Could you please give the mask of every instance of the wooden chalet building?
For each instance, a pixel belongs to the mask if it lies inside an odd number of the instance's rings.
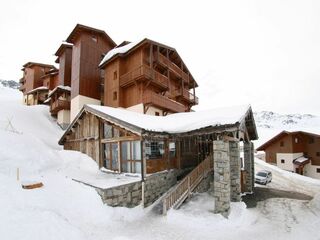
[[[23,92],[23,103],[27,105],[43,104],[47,97],[49,89],[47,84],[48,80],[46,79],[51,77],[51,73],[58,70],[52,65],[45,64],[33,62],[29,62],[24,64],[22,69],[23,73],[23,77],[20,80],[20,86],[19,90]],[[43,84],[45,79],[45,85]]]
[[[216,206],[223,212],[231,199],[239,201],[241,192],[253,192],[254,170],[253,146],[251,141],[258,138],[251,107],[239,107],[199,112],[177,113],[162,117],[146,115],[123,109],[93,105],[85,105],[74,119],[60,139],[59,144],[64,145],[64,149],[79,151],[88,155],[96,162],[98,166],[116,172],[140,173],[143,181],[151,175],[166,170],[174,170],[178,171],[200,167],[199,171],[203,171],[205,167],[211,172],[214,158],[214,174],[221,177],[213,177],[217,182],[216,192],[229,190],[230,197],[225,204],[226,198],[216,197]],[[244,141],[245,154],[244,161],[246,172],[241,188],[241,168],[239,148],[239,141]],[[198,178],[191,178],[192,184]],[[223,188],[218,184],[227,184]],[[165,207],[170,209],[170,205]]]
[[[183,61],[175,49],[157,42],[147,39],[143,39],[142,41],[134,43],[124,42],[117,47],[108,52],[102,61],[99,66],[102,70],[104,86],[102,105],[114,107],[121,107],[130,110],[146,114],[164,116],[169,113],[184,112],[189,112],[192,106],[198,104],[198,99],[195,95],[195,89],[198,85]]]
[[[65,42],[73,44],[72,50],[71,69],[71,114],[70,119],[73,119],[81,109],[84,104],[94,104],[101,105],[101,80],[100,71],[98,67],[102,57],[102,55],[109,51],[116,46],[115,42],[109,37],[105,31],[86,26],[79,24],[78,23],[67,38]]]
[[[320,179],[320,135],[312,133],[301,131],[287,132],[289,131],[283,131],[278,134],[259,147],[258,146],[257,151],[265,151],[265,161],[272,164],[276,165],[282,169],[293,172],[303,175],[311,177]]]

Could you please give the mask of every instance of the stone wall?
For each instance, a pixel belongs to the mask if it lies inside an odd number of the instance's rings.
[[[150,205],[154,202],[166,192],[173,186],[177,183],[177,176],[181,173],[177,170],[168,170],[170,171],[166,171],[158,173],[153,174],[147,177],[145,181],[144,192],[144,206],[146,207]]]
[[[246,172],[245,187],[245,191],[248,192],[253,192],[254,182],[254,148],[253,143],[249,142],[244,142],[244,168]]]
[[[96,188],[97,193],[98,192],[102,199],[103,203],[113,207],[117,206],[126,207],[130,207],[128,208],[134,207],[140,204],[142,199],[142,187],[141,180],[137,182],[131,183],[114,187],[105,189]]]

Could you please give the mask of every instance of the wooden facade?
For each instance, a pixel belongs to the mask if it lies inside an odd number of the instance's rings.
[[[63,43],[56,52],[55,55],[56,57],[57,55],[56,63],[60,64],[59,65],[59,84],[57,85],[66,86],[70,86],[71,88],[71,77],[72,57],[72,44],[64,43]]]
[[[43,86],[47,87],[50,90],[48,91],[52,90],[58,86],[59,82],[59,70],[57,69],[50,69],[49,71],[45,73],[45,75],[41,77],[41,78],[43,82]]]
[[[305,132],[301,131],[291,132],[283,131],[265,143],[256,150],[261,151],[265,151],[266,155],[266,162],[275,164],[277,163],[276,158],[277,153],[303,153],[303,155],[310,158],[312,164],[320,166],[320,135]]]
[[[32,62],[27,62],[29,63],[24,64],[22,69],[23,73],[23,77],[20,80],[20,86],[19,90],[23,92],[24,95],[33,90],[42,86],[43,86],[43,78],[42,78],[48,71],[52,70],[56,70],[56,68],[52,65],[45,64]]]
[[[97,163],[100,169],[103,167],[116,172],[122,172],[141,173],[144,175],[170,169],[187,169],[195,167],[213,152],[213,141],[225,136],[234,139],[232,136],[242,137],[241,132],[252,139],[257,138],[256,131],[253,133],[248,132],[251,113],[244,118],[245,124],[236,124],[213,127],[210,127],[189,132],[176,134],[171,134],[163,132],[149,132],[112,116],[96,110],[89,106],[84,106],[77,116],[69,126],[59,142],[59,144],[64,145],[64,149],[80,151],[92,157]]]
[[[58,86],[49,94],[50,100],[50,112],[52,116],[56,116],[59,111],[64,110],[70,110],[70,90],[68,89],[63,88],[59,86]]]
[[[71,83],[72,89],[71,94],[71,98],[81,95],[95,99],[100,100],[101,96],[100,90],[101,86],[100,77],[100,71],[98,67],[101,60],[102,55],[110,50],[117,45],[114,42],[104,31],[81,25],[78,23],[74,29],[66,40],[69,43],[73,44],[72,52],[71,69]]]
[[[143,112],[147,113],[149,107],[154,107],[160,110],[163,116],[168,113],[183,112],[190,111],[191,107],[198,104],[198,99],[195,95],[195,88],[198,86],[185,64],[180,57],[175,49],[153,41],[145,39],[123,54],[117,54],[100,66],[103,71],[104,76],[104,88],[103,105],[107,106],[129,108],[143,103]],[[117,48],[126,47],[127,42]]]

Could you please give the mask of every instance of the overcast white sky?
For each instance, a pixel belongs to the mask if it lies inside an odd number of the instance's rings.
[[[302,0],[272,0],[250,1],[244,0],[172,1],[163,0],[159,1],[101,1],[95,0],[77,1],[57,0],[53,1],[37,0],[9,0],[0,2],[0,79],[9,79],[18,80],[22,75],[21,66],[29,61],[53,63],[55,59],[53,54],[77,23],[87,25],[105,30],[117,44],[125,40],[133,41],[146,37],[176,48],[200,86],[196,91],[201,103],[196,109],[204,109],[229,105],[250,103],[254,110],[271,110],[284,113],[311,113],[320,115],[320,83],[320,1]]]

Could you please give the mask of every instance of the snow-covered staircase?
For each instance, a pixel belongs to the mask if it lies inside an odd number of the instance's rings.
[[[162,211],[163,215],[166,215],[167,211],[171,208],[177,209],[191,194],[199,184],[207,175],[213,168],[213,157],[210,155],[203,161],[186,176],[175,186],[168,191],[162,199]]]

